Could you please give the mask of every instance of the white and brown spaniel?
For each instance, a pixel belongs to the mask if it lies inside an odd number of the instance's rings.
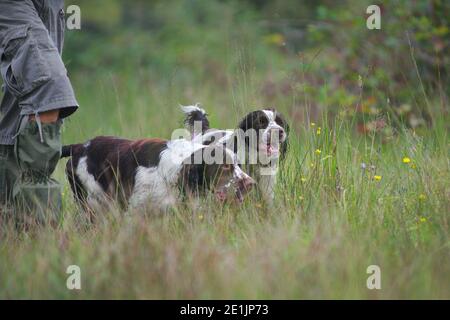
[[[234,153],[220,146],[208,146],[183,139],[170,140],[152,139],[131,140],[107,136],[100,136],[81,144],[68,145],[62,148],[62,157],[71,157],[66,166],[66,173],[76,201],[87,209],[97,210],[106,206],[113,200],[118,200],[121,205],[126,208],[137,208],[144,207],[163,211],[175,205],[177,201],[185,196],[199,196],[211,192],[221,201],[232,198],[242,201],[244,194],[249,191],[254,183],[253,179],[242,171],[238,164]]]
[[[197,143],[209,145],[223,145],[228,149],[234,151],[238,158],[239,165],[257,181],[257,188],[260,192],[263,199],[270,204],[273,202],[279,163],[285,156],[287,151],[289,127],[283,115],[274,109],[264,109],[251,112],[244,117],[238,124],[237,129],[231,130],[226,130],[210,129],[208,119],[205,111],[197,105],[195,106],[181,107],[186,116],[185,123],[193,136],[192,140]]]

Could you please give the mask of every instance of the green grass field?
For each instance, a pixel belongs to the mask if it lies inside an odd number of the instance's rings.
[[[355,134],[351,119],[320,119],[314,124],[292,120],[289,155],[281,170],[280,183],[274,208],[267,208],[255,194],[250,195],[242,206],[221,206],[207,198],[199,207],[181,206],[177,212],[157,216],[150,214],[125,218],[118,212],[108,212],[89,225],[74,204],[63,171],[65,161],[61,161],[56,176],[64,185],[64,217],[59,228],[44,228],[27,233],[18,233],[9,225],[1,225],[0,272],[0,298],[140,298],[273,298],[277,299],[342,298],[349,299],[450,298],[450,253],[449,249],[450,176],[448,119],[440,113],[442,106],[435,103],[433,127],[418,133],[400,127],[388,141],[381,142],[377,136]],[[178,103],[202,102],[211,115],[212,127],[233,128],[240,117],[261,103],[249,82],[246,90],[220,91],[217,86],[198,85],[191,88],[197,98],[192,102],[191,93],[169,84],[156,87],[142,77],[118,78],[106,76],[74,80],[82,108],[65,124],[64,139],[66,143],[79,142],[99,134],[112,134],[127,137],[169,137],[172,130],[181,126],[182,116],[178,109]],[[66,289],[66,268],[73,264],[81,267],[82,290]],[[381,290],[369,290],[366,286],[368,265],[378,265],[381,270]],[[288,105],[280,104],[279,109],[286,112]]]
[[[75,205],[64,172],[66,159],[60,161],[55,175],[64,187],[64,210],[59,228],[45,227],[27,232],[18,232],[10,223],[0,222],[0,299],[20,298],[45,299],[179,299],[267,299],[450,299],[450,216],[449,61],[450,29],[447,1],[384,1],[381,31],[366,28],[366,10],[371,1],[217,1],[137,1],[111,0],[72,0],[81,7],[82,30],[66,31],[64,59],[81,108],[64,123],[63,140],[65,144],[82,142],[98,135],[113,135],[131,138],[153,137],[170,138],[173,130],[182,127],[182,116],[178,106],[200,102],[210,115],[211,127],[232,129],[248,111],[273,106],[286,115],[291,127],[289,153],[281,168],[274,207],[267,207],[253,191],[241,206],[229,205],[222,206],[210,199],[202,200],[199,206],[182,205],[175,211],[160,216],[150,213],[126,217],[118,210],[100,215],[92,225]],[[81,269],[81,290],[68,290],[66,268],[77,264]],[[381,290],[369,290],[366,285],[370,265],[379,265],[381,272]]]

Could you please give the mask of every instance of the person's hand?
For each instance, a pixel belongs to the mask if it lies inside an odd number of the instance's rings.
[[[43,123],[49,123],[56,122],[59,118],[59,109],[55,109],[57,110],[52,110],[40,113],[39,114],[40,121]],[[30,115],[29,120],[31,121],[35,121],[35,115]]]

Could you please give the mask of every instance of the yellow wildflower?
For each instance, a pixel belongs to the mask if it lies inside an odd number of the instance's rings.
[[[428,220],[424,217],[422,217],[419,219],[421,223],[424,223]]]
[[[402,160],[403,163],[407,164],[411,162],[411,159],[408,157],[404,157]]]
[[[285,41],[285,39],[283,35],[279,33],[273,33],[271,34],[270,34],[265,37],[264,36],[264,40],[267,44],[271,44],[280,46],[284,45]]]
[[[418,199],[422,201],[426,199],[426,195],[424,194],[419,194],[418,198],[420,198]]]
[[[301,182],[305,182],[308,180],[306,178],[302,177],[301,176],[301,180],[300,178]]]
[[[374,180],[379,181],[383,178],[382,177],[381,175],[374,175],[373,178]]]
[[[318,127],[316,133],[318,135],[322,134],[321,133],[321,127]]]
[[[315,152],[317,154],[321,154],[321,150],[320,149],[316,149]]]
[[[200,215],[198,216],[199,220],[203,220],[204,216],[203,218],[203,215]]]
[[[314,127],[316,124],[313,122],[311,122],[310,126],[311,124],[311,127]]]

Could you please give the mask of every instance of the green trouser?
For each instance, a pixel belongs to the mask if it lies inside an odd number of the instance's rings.
[[[58,182],[50,177],[53,172],[60,157],[61,143],[60,129],[61,121],[54,123],[40,123],[40,121],[28,121],[28,117],[24,117],[19,128],[14,146],[6,145],[0,145],[0,199],[5,213],[12,212],[15,222],[20,226],[25,226],[37,224],[55,223],[59,220],[61,209],[61,188]]]
[[[42,124],[38,121],[28,122],[28,117],[35,114],[37,121],[39,114],[54,110],[59,110],[59,117],[65,118],[74,112],[78,106],[64,63],[61,57],[63,45],[65,22],[64,0],[0,0],[0,82],[3,94],[0,104],[0,213],[21,222],[32,220],[43,222],[57,218],[61,201],[58,182],[50,178],[58,160],[60,149],[60,122],[51,124]]]

